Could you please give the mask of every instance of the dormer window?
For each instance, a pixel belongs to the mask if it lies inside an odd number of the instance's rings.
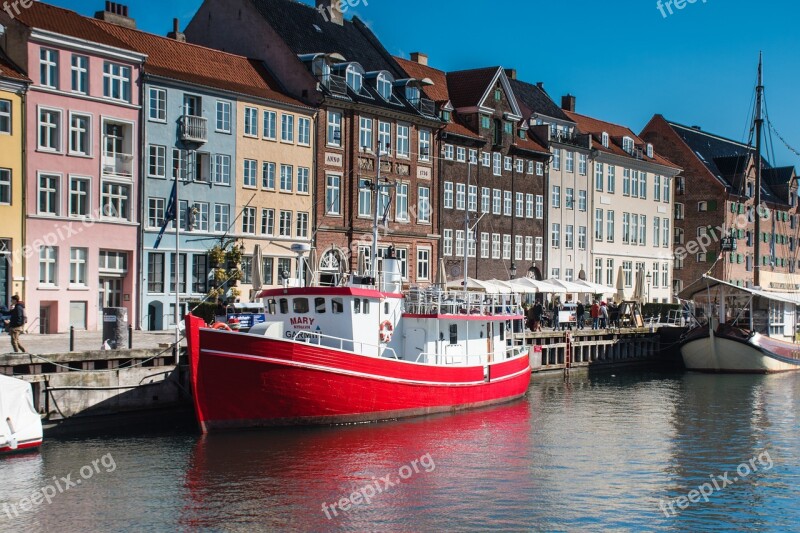
[[[392,86],[393,82],[389,75],[385,73],[380,73],[377,78],[377,85],[376,87],[378,92],[383,99],[389,101],[392,95]]]
[[[327,59],[323,55],[314,60],[312,68],[313,74],[319,78],[325,84],[327,83],[330,77],[331,73],[331,68],[330,64]]]
[[[346,76],[346,81],[349,88],[355,93],[360,94],[362,89],[363,81],[363,72],[355,65],[351,65],[347,67]]]
[[[609,134],[606,132],[602,132],[601,141],[603,147],[608,148],[609,146]]]
[[[418,86],[410,84],[405,86],[405,97],[410,103],[415,104],[419,101],[420,97],[420,90]]]
[[[646,151],[648,159],[649,158],[653,158],[654,156],[654,152],[653,145],[650,143],[648,143],[646,147]]]
[[[623,137],[622,146],[623,150],[628,153],[632,154],[634,150],[634,142],[632,138],[625,136],[627,137]]]
[[[450,122],[451,118],[451,112],[447,110],[442,110],[440,116],[441,116],[441,120],[445,122]]]
[[[485,129],[490,129],[491,127],[491,119],[489,116],[485,115],[481,115],[481,127]]]
[[[524,140],[525,138],[526,140],[527,136],[526,130],[520,129],[519,132],[519,138]]]

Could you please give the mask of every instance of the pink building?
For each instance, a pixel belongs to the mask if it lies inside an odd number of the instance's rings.
[[[136,309],[139,223],[138,219],[140,76],[144,56],[127,50],[125,45],[104,31],[105,22],[84,18],[70,11],[37,2],[13,19],[0,20],[6,28],[5,53],[26,69],[32,81],[26,104],[26,247],[15,252],[25,256],[26,296],[29,324],[42,333],[64,332],[70,328],[94,330],[101,328],[103,307],[126,307],[131,320]],[[127,13],[114,4],[106,3],[106,18],[124,19]]]

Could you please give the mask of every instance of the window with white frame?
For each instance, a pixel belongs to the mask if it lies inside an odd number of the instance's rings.
[[[221,185],[230,185],[231,181],[231,156],[222,154],[216,154],[214,157],[214,163],[212,171],[213,179],[214,184]]]
[[[622,147],[624,151],[630,154],[632,154],[634,150],[634,141],[632,138],[625,136],[622,141]]]
[[[666,263],[663,263],[661,269],[662,281],[661,286],[665,288],[669,287],[670,266]]]
[[[431,145],[431,131],[427,129],[419,129],[419,161],[430,161]]]
[[[0,134],[12,134],[12,105],[10,100],[0,99]]]
[[[525,236],[525,243],[524,260],[529,261],[533,261],[533,237],[529,236]]]
[[[58,248],[49,246],[45,246],[40,249],[39,276],[39,281],[40,285],[51,286],[57,286],[57,268]]]
[[[57,89],[59,88],[59,70],[58,66],[59,60],[59,52],[53,49],[41,48],[40,53],[40,82],[42,86]]]
[[[410,154],[410,128],[408,124],[397,123],[397,137],[396,156],[403,158],[408,158]]]
[[[594,224],[595,230],[595,241],[602,241],[603,239],[604,210],[596,207],[595,212],[595,220]]]
[[[543,176],[544,174],[544,164],[541,162],[537,162],[536,165],[536,175],[539,176]]]
[[[420,281],[428,280],[430,277],[430,259],[431,249],[421,248],[417,252],[417,280]]]
[[[631,229],[630,224],[631,226],[630,214],[624,211],[623,216],[623,233],[622,240],[623,244],[629,244],[631,237]]]
[[[257,186],[257,167],[258,161],[249,159],[244,159],[243,164],[243,187],[254,188]]]
[[[557,148],[556,147],[553,151],[553,161],[552,159],[553,169],[557,171],[561,169],[561,149]]]
[[[298,144],[306,146],[310,146],[311,142],[311,120],[306,117],[298,117]]]
[[[458,146],[456,150],[456,160],[459,162],[466,162],[466,148],[464,147]]]
[[[566,188],[565,193],[565,208],[570,210],[574,209],[574,188]]]
[[[359,187],[358,192],[358,217],[371,217],[372,213],[372,189],[368,187]]]
[[[603,171],[604,167],[603,163],[595,163],[595,190],[601,193],[604,189],[605,180]]]
[[[103,89],[104,97],[114,100],[131,103],[131,68],[111,62],[104,62]]]
[[[231,102],[225,101],[217,101],[216,104],[215,128],[217,132],[227,133],[231,133],[232,110],[231,106]]]
[[[43,215],[59,215],[60,181],[60,175],[40,174],[38,188],[38,214]]]
[[[490,154],[486,152],[482,152],[481,155],[481,162],[483,167],[487,167],[487,168],[491,166],[491,156]]]
[[[273,162],[268,162],[264,161],[266,162],[262,162],[262,189],[269,190],[275,190],[276,174],[276,164]]]
[[[489,233],[483,232],[481,235],[481,258],[489,258],[490,250],[490,237]]]
[[[308,194],[310,185],[309,186],[310,178],[310,169],[305,167],[298,167],[297,178],[297,192],[301,194]]]
[[[147,227],[152,228],[159,228],[164,225],[165,211],[165,198],[160,198],[152,197],[148,199],[147,223]]]
[[[280,177],[280,192],[293,192],[293,166],[284,164],[281,164]]]
[[[551,248],[560,248],[561,242],[561,227],[560,223],[552,223],[551,230]]]
[[[289,143],[293,143],[295,134],[294,129],[294,115],[288,114],[281,114],[281,142]]]
[[[461,211],[465,210],[466,204],[466,185],[462,183],[456,183],[456,209]]]
[[[296,222],[296,237],[306,239],[309,237],[309,214],[306,212],[298,212]]]
[[[478,192],[478,188],[474,185],[470,185],[468,189],[468,210],[471,212],[477,212]]]
[[[501,259],[501,234],[492,233],[492,259]]]
[[[631,196],[631,170],[626,167],[623,171],[623,196]]]
[[[278,217],[278,237],[292,237],[292,211],[281,211]]]
[[[443,208],[448,209],[453,209],[454,205],[454,186],[453,182],[445,181],[443,189]]]
[[[327,131],[326,142],[328,146],[337,147],[342,147],[342,112],[338,111],[328,111],[327,116]]]
[[[395,210],[395,221],[408,221],[408,201],[409,187],[408,183],[399,182],[396,187]]]
[[[536,214],[535,218],[540,220],[543,219],[544,211],[544,199],[542,195],[536,195]]]
[[[654,189],[653,187],[654,195],[654,199],[657,203],[661,201],[661,175],[654,175]]]
[[[633,286],[633,265],[632,261],[623,261],[624,287],[629,288]]]
[[[534,194],[526,194],[525,199],[525,217],[529,219],[534,218]]]
[[[256,214],[256,207],[245,207],[242,211],[242,234],[255,234]]]
[[[515,236],[514,251],[514,259],[518,261],[523,260],[523,237],[518,235]]]
[[[512,216],[513,212],[513,204],[512,195],[511,191],[503,191],[503,215],[508,217]]]
[[[661,241],[660,235],[661,227],[661,217],[654,217],[653,232],[653,242],[654,246],[658,246]]]
[[[524,160],[518,158],[515,162],[516,168],[516,172],[521,174],[524,173],[524,168],[525,170],[524,164]]]
[[[616,175],[616,165],[607,165],[607,192],[612,194],[615,193]]]
[[[608,210],[606,214],[606,238],[607,242],[614,242],[615,238],[615,212],[612,210]]]
[[[453,145],[447,144],[445,144],[442,151],[444,159],[447,160],[453,160],[454,158],[454,149]]]
[[[493,193],[492,212],[495,215],[502,215],[502,191],[499,189],[493,189]]]
[[[639,218],[640,219],[639,226],[639,246],[646,246],[647,224],[647,219],[646,215],[640,215]],[[655,241],[654,245],[656,246],[659,244]]]
[[[662,219],[662,247],[669,248],[670,244],[670,220],[666,217]],[[653,244],[657,247],[657,242]]]
[[[253,107],[244,107],[244,135],[250,137],[257,137],[258,133],[257,127],[258,121],[258,109]]]
[[[588,166],[587,155],[585,154],[579,154],[579,173],[582,177],[587,175]]]
[[[383,155],[391,155],[392,149],[392,141],[391,130],[392,124],[389,122],[378,121],[378,146]]]
[[[101,210],[103,217],[120,220],[130,220],[130,186],[111,182],[103,182],[101,190]]]
[[[275,228],[275,209],[270,209],[264,208],[261,212],[261,235],[268,236],[274,236]]]
[[[266,140],[277,140],[277,112],[266,110],[263,112],[262,125],[262,138]],[[331,114],[329,111],[329,121]],[[341,117],[340,113],[338,117]]]
[[[647,199],[647,172],[639,171],[639,198],[643,199]]]
[[[341,199],[340,190],[341,176],[333,175],[328,175],[326,179],[326,198],[325,213],[328,215],[340,215],[341,211]]]
[[[150,121],[161,122],[166,122],[166,99],[167,95],[166,90],[158,88],[154,88],[150,87],[148,91],[148,118]]]
[[[482,186],[481,191],[481,213],[491,213],[491,189]]]
[[[631,170],[631,196],[635,198],[639,196],[639,187],[640,181],[638,177],[639,172],[635,170]]]
[[[359,148],[364,151],[371,151],[373,148],[373,122],[371,118],[365,117],[360,117],[359,122]]]
[[[69,140],[69,154],[87,156],[91,154],[91,127],[92,121],[91,116],[74,113],[70,115]]]
[[[565,168],[566,172],[573,173],[574,171],[574,152],[570,151],[566,151],[565,156]]]
[[[586,250],[587,246],[587,226],[579,226],[578,231],[578,250]]]
[[[449,257],[453,255],[453,229],[443,229],[443,255]]]
[[[476,149],[470,149],[469,152],[469,164],[476,165],[478,164],[478,153]]]
[[[38,150],[45,151],[57,152],[61,151],[61,111],[49,109],[40,109],[39,110],[38,139]]]
[[[460,258],[464,256],[465,248],[465,234],[464,230],[455,230],[455,255]]]
[[[495,152],[493,155],[493,174],[496,176],[502,176],[502,154]]]
[[[73,286],[83,287],[87,286],[88,280],[87,271],[88,249],[84,248],[70,248],[70,285]]]
[[[214,233],[228,233],[230,226],[230,205],[226,204],[214,204]]]
[[[505,157],[504,158],[504,170],[509,171],[511,171],[513,167],[513,161],[511,157],[507,156]]]
[[[578,210],[582,212],[587,212],[587,191],[583,190],[580,190],[578,196]]]
[[[90,209],[89,178],[70,177],[69,182],[69,215],[75,217],[85,217],[89,216]]]
[[[564,247],[567,249],[574,249],[574,225],[566,225],[564,229]]]
[[[72,92],[80,94],[87,95],[89,91],[89,76],[88,78],[89,61],[88,57],[81,55],[73,54],[71,58],[71,88]]]
[[[600,257],[594,260],[594,282],[599,284],[602,283],[603,275],[603,261]]]
[[[551,202],[553,208],[561,208],[561,187],[553,185],[552,189]]]
[[[10,169],[0,168],[0,205],[12,205],[12,173]]]
[[[614,259],[606,259],[606,285],[610,287],[615,285],[615,279],[616,273],[614,269]]]
[[[197,202],[193,204],[193,209],[191,213],[192,230],[204,232],[208,232],[209,228],[209,204],[204,202]]]
[[[376,86],[378,94],[385,100],[388,101],[392,98],[392,80],[389,76],[384,73],[380,73],[377,77],[377,82]]]
[[[543,237],[535,237],[535,252],[534,261],[543,261]]]
[[[609,134],[606,132],[602,132],[601,139],[601,143],[603,147],[608,148],[609,146]]]
[[[418,192],[418,223],[423,224],[429,224],[431,215],[430,190],[428,187],[419,187]]]

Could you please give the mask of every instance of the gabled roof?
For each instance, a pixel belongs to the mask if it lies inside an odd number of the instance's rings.
[[[639,148],[643,148],[647,144],[628,127],[604,121],[569,111],[563,111],[576,124],[580,132],[591,134],[594,140],[592,148],[602,152],[628,158],[661,165],[677,169],[678,167],[666,158],[654,151],[654,158],[647,157],[646,150],[642,150],[641,157],[635,157],[622,149],[622,139],[629,136]],[[608,148],[602,146],[602,135],[605,131],[610,136]]]
[[[304,104],[282,93],[279,85],[260,62],[224,52],[124,27],[81,15],[69,10],[35,1],[30,8],[22,11],[19,21],[30,28],[40,29],[137,52],[147,56],[144,66],[144,73],[207,87],[263,98],[282,103],[299,106]]]
[[[450,99],[456,108],[474,107],[479,105],[482,98],[488,88],[495,78],[501,67],[490,67],[477,69],[460,71],[447,73],[447,82]]]
[[[30,83],[31,80],[25,75],[24,71],[15,65],[5,54],[1,48],[0,51],[0,78],[5,78],[19,82]]]
[[[433,81],[434,85],[428,85],[423,87],[423,91],[428,98],[439,104],[445,103],[450,101],[446,73],[440,70],[412,61],[395,56],[394,59],[409,77],[421,80],[427,78]]]
[[[573,122],[555,102],[554,102],[543,88],[517,79],[510,79],[509,81],[521,106],[527,109],[526,118],[535,113],[567,122]]]

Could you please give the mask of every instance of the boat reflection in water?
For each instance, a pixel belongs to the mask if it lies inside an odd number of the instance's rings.
[[[188,506],[184,508],[180,519],[182,527],[222,529],[255,524],[267,529],[319,530],[333,528],[374,531],[378,526],[389,530],[425,530],[441,526],[442,512],[453,517],[468,516],[480,507],[495,507],[508,497],[508,488],[530,494],[535,481],[529,473],[531,422],[530,404],[524,400],[507,405],[452,415],[442,415],[397,422],[328,428],[285,428],[254,432],[210,434],[200,437],[195,446],[186,480]],[[369,505],[362,502],[343,513],[337,503],[336,517],[329,506],[361,489],[369,496],[371,490],[365,487],[380,487]],[[482,489],[475,489],[475,475],[480,476]],[[463,478],[465,471],[471,473],[471,479]],[[327,517],[322,504],[329,504]]]

